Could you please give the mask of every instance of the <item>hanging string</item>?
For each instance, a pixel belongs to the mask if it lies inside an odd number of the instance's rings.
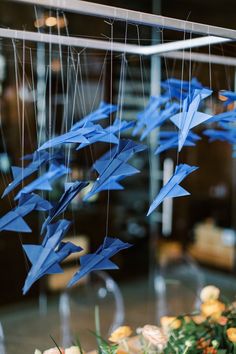
[[[138,56],[139,60],[140,75],[141,81],[142,98],[143,100],[143,108],[145,107],[146,103],[145,95],[144,82],[143,64],[143,56],[141,55]],[[140,26],[136,25],[137,37],[137,41],[139,46],[141,46],[140,39],[140,32],[139,27]]]
[[[31,87],[31,91],[33,98],[34,113],[34,117],[36,125],[35,128],[36,126],[35,132],[36,130],[36,138],[38,142],[38,136],[37,121],[37,113],[36,96],[36,92],[34,82],[34,70],[33,63],[32,52],[31,48],[29,48],[30,58],[30,62],[31,76],[31,80],[32,84]]]
[[[15,41],[16,40],[12,39],[13,48],[14,58],[15,77],[15,79],[16,95],[17,105],[17,109],[18,125],[19,133],[21,136],[21,132],[20,115],[20,111],[19,94],[19,88],[18,75],[19,77],[18,70],[18,66],[17,55]]]
[[[104,21],[110,25],[110,61],[111,59],[110,66],[110,103],[112,106],[113,102],[113,32],[114,28],[113,30],[114,19],[113,21],[108,22]],[[105,242],[108,235],[109,223],[110,202],[110,189],[108,184],[107,197],[106,217],[105,230],[105,237],[104,242]],[[111,139],[109,144],[110,156],[110,160],[111,158],[111,150],[112,148],[111,143]],[[112,123],[112,119],[110,114],[109,123],[110,126]]]
[[[128,63],[126,57],[126,53],[125,50],[123,54],[122,52],[121,66],[120,73],[119,85],[118,92],[118,103],[117,101],[118,107],[117,117],[119,121],[118,139],[120,140],[121,132],[121,124],[123,112],[124,98],[125,87],[126,81],[127,67]],[[127,38],[128,24],[126,20],[125,32],[124,43],[126,47],[127,42]],[[119,144],[117,144],[117,151],[119,147]]]

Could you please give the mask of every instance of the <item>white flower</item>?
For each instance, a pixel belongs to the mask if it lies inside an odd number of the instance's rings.
[[[147,340],[151,344],[156,347],[161,351],[164,349],[167,343],[167,337],[163,332],[163,330],[156,326],[150,325],[145,325],[142,330],[142,334],[145,340]]]
[[[200,294],[200,298],[202,302],[206,302],[210,300],[217,300],[219,298],[220,292],[219,288],[216,287],[212,285],[210,285],[203,288]]]
[[[76,346],[72,346],[69,348],[65,349],[65,354],[80,354],[80,351],[78,347]]]
[[[36,349],[35,350],[34,354],[42,354],[42,352],[40,350]]]

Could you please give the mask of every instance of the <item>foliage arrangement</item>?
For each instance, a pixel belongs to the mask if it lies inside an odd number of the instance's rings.
[[[220,301],[220,290],[214,286],[210,285],[202,289],[200,296],[201,300],[201,307],[198,313],[183,315],[176,317],[170,317],[166,316],[161,318],[161,326],[145,325],[144,327],[137,329],[137,336],[131,338],[132,332],[130,326],[121,326],[111,334],[108,342],[97,336],[98,340],[98,349],[93,353],[104,354],[201,354],[236,354],[236,302],[231,303]],[[44,354],[82,354],[84,352],[79,345],[66,349],[56,348],[44,351]],[[40,351],[36,350],[34,354],[42,354]]]

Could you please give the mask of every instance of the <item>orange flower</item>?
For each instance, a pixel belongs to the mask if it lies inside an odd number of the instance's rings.
[[[228,328],[226,332],[227,334],[227,336],[228,338],[231,342],[236,343],[236,328],[232,327],[230,328]]]
[[[208,347],[204,349],[203,354],[217,354],[217,349],[215,349],[215,348],[211,346],[212,347]]]
[[[225,310],[225,305],[221,302],[217,300],[208,300],[208,301],[202,304],[201,305],[201,309],[203,316],[209,317],[210,316],[220,317],[221,313]]]
[[[217,321],[217,323],[223,326],[226,325],[227,321],[228,323],[228,318],[225,316],[220,316]]]
[[[132,333],[132,331],[130,327],[128,326],[121,326],[115,330],[111,335],[109,339],[109,341],[116,343],[119,343],[130,336]]]
[[[210,340],[205,340],[204,338],[200,338],[197,343],[197,349],[203,349],[208,347],[210,343]]]
[[[172,329],[172,330],[177,329],[181,327],[181,320],[177,319],[176,317],[164,316],[160,319],[160,320],[162,328],[165,330],[163,331],[168,331]]]
[[[194,315],[196,316],[192,316],[192,321],[193,319],[194,323],[199,324],[203,323],[206,319],[206,317],[201,315]]]
[[[191,319],[191,317],[189,316],[184,316],[184,319],[185,323],[190,323]]]

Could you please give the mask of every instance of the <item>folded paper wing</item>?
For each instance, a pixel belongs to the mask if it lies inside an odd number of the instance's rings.
[[[186,164],[181,164],[177,166],[174,174],[170,179],[162,188],[152,203],[148,211],[147,216],[148,216],[162,203],[164,199],[177,197],[189,195],[190,193],[180,186],[179,185],[184,178],[197,169],[199,168],[195,166],[190,166]]]
[[[81,266],[78,272],[77,271],[68,284],[68,287],[71,287],[83,277],[93,271],[98,270],[118,269],[117,265],[116,265],[109,259],[115,254],[124,249],[131,247],[129,243],[122,242],[121,240],[109,237],[106,237],[103,243],[94,254],[89,254],[81,257]]]

